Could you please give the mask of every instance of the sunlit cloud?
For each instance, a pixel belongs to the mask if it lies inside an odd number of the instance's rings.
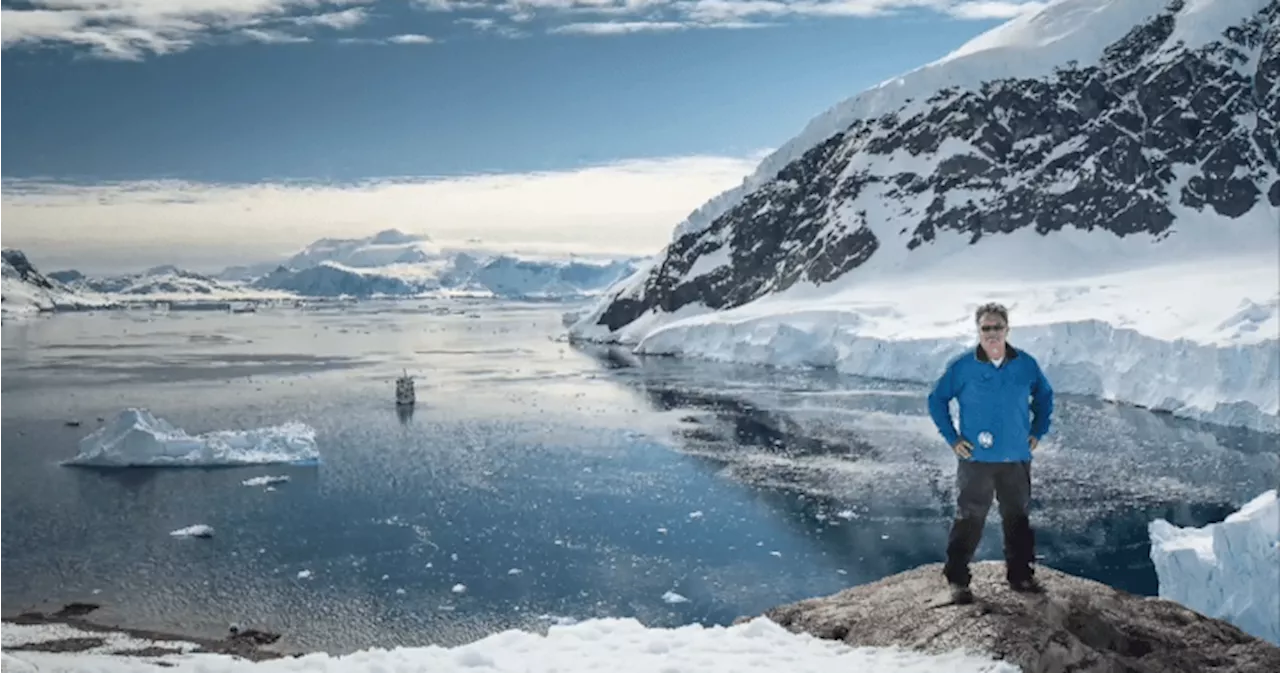
[[[30,0],[19,7],[6,7],[0,15],[4,49],[56,45],[76,47],[102,59],[132,60],[179,52],[198,45],[223,41],[234,44],[236,37],[271,43],[329,39],[350,43],[386,44],[405,43],[401,36],[434,33],[435,26],[405,26],[403,15],[392,20],[390,12],[368,8],[391,0]],[[1045,5],[1037,0],[410,0],[420,17],[452,14],[458,18],[448,23],[485,35],[519,37],[535,30],[564,35],[615,35],[707,29],[761,28],[807,18],[816,19],[879,17],[911,11],[928,11],[970,21],[1009,18]],[[323,36],[324,31],[350,31],[358,27],[381,34],[338,37]],[[419,45],[436,41],[434,37],[408,40]]]
[[[185,50],[200,42],[239,36],[266,42],[296,42],[294,33],[281,31],[280,26],[326,26],[339,29],[355,27],[365,19],[364,12],[351,12],[348,6],[365,4],[371,0],[29,0],[24,8],[4,8],[0,13],[0,32],[4,48],[63,44],[84,47],[97,57],[121,60],[137,60],[149,55],[167,54]]]
[[[77,185],[26,180],[6,180],[0,208],[7,246],[24,248],[41,266],[139,268],[168,262],[210,268],[283,257],[320,237],[361,237],[389,227],[428,235],[443,245],[463,245],[480,238],[489,249],[552,253],[651,255],[667,243],[676,224],[711,197],[740,183],[764,154],[743,157],[697,156],[623,161],[573,170],[512,174],[487,174],[457,177],[384,179],[344,185],[295,182],[238,185],[172,181],[157,181]]]

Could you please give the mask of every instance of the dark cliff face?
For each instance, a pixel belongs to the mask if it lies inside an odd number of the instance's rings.
[[[48,289],[54,289],[54,285],[34,267],[22,251],[15,249],[4,249],[0,254],[7,267],[22,281],[39,288]]]
[[[929,244],[948,229],[975,243],[989,235],[1031,228],[1042,236],[1069,227],[1121,237],[1141,233],[1163,238],[1173,232],[1177,209],[1203,210],[1235,219],[1263,202],[1280,207],[1280,7],[1278,0],[1232,27],[1207,47],[1164,54],[1183,0],[1172,0],[1164,14],[1135,27],[1095,64],[1065,64],[1047,78],[990,80],[977,90],[943,90],[880,118],[860,120],[807,151],[704,230],[677,238],[641,288],[611,302],[597,322],[614,331],[653,309],[669,312],[698,301],[713,309],[732,308],[805,280],[821,286],[858,267],[884,247],[904,245],[909,251]],[[863,194],[871,187],[879,197],[874,206],[895,224],[871,227]],[[897,169],[888,156],[915,158],[926,174]],[[691,276],[699,260],[713,254],[729,262]],[[944,155],[939,149],[949,140],[962,150]]]

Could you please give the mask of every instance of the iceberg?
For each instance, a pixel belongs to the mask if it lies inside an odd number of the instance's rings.
[[[1151,542],[1150,554],[1159,580],[1158,597],[1177,602],[1204,615],[1229,622],[1252,635],[1280,646],[1280,503],[1274,488],[1258,496],[1222,521],[1197,528],[1175,526],[1161,518],[1148,525]]]
[[[285,464],[306,465],[319,463],[314,428],[299,422],[246,430],[223,430],[191,435],[145,409],[129,408],[116,415],[110,422],[84,438],[79,442],[79,454],[62,464],[78,466],[119,467],[198,467]]]

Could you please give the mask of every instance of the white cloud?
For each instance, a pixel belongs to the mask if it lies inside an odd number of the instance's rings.
[[[170,181],[73,185],[6,179],[0,209],[5,226],[5,245],[25,249],[42,268],[78,266],[86,270],[132,268],[171,262],[206,268],[277,258],[323,236],[362,236],[391,227],[429,235],[444,244],[459,244],[477,237],[496,249],[556,252],[652,254],[666,244],[675,225],[711,197],[741,182],[763,154],[746,157],[697,156],[625,161],[574,170],[519,174],[487,174],[462,177],[387,179],[352,185],[289,183],[230,185]]]
[[[1048,2],[1028,1],[1016,2],[993,0],[974,0],[954,4],[948,8],[948,13],[958,18],[967,19],[989,19],[1012,18],[1022,14],[1042,9]]]
[[[685,22],[665,21],[606,21],[604,22],[583,22],[560,25],[548,30],[554,34],[574,34],[603,36],[642,32],[667,32],[703,28],[728,29],[746,29],[767,27],[773,24],[738,21]]]
[[[306,26],[308,18],[317,19],[313,24],[342,28],[353,26],[356,15],[330,11],[312,18],[297,12],[362,4],[370,0],[28,0],[29,8],[6,8],[0,11],[0,28],[4,48],[50,44],[68,44],[86,47],[95,55],[104,58],[130,60],[185,50],[198,43],[219,37],[239,35],[257,39],[264,35],[273,35],[272,22],[286,22]],[[297,41],[268,38],[260,41]]]
[[[58,44],[84,47],[97,57],[132,60],[180,51],[224,37],[238,35],[269,42],[295,42],[298,29],[348,30],[371,21],[371,13],[363,5],[394,0],[29,0],[22,8],[4,8],[0,20],[4,48]],[[1008,18],[1044,5],[1040,0],[410,0],[414,7],[429,13],[467,13],[460,21],[483,33],[511,37],[524,34],[516,26],[527,25],[535,18],[543,19],[550,33],[612,35],[697,28],[760,28],[784,19],[882,16],[906,10],[936,11],[959,19]],[[349,43],[397,43],[387,35],[339,39]]]
[[[535,16],[550,21],[548,32],[555,34],[617,35],[641,32],[673,31],[697,28],[759,28],[778,24],[763,22],[759,19],[861,17],[885,16],[910,10],[934,11],[959,19],[1010,18],[1024,12],[1038,9],[1045,4],[1037,0],[497,0],[486,3],[473,0],[415,0],[415,5],[424,10],[436,12],[475,11],[481,8],[496,16],[504,16],[512,22],[526,22]],[[471,20],[478,30],[492,30],[492,17]],[[582,19],[592,15],[610,20],[592,21]]]
[[[434,39],[428,36],[419,34],[401,34],[387,38],[387,41],[393,44],[429,44],[434,42]]]
[[[255,41],[267,44],[305,43],[310,41],[309,37],[289,34],[282,31],[271,29],[246,29],[241,31],[241,35]]]
[[[637,32],[666,32],[687,29],[687,25],[680,22],[665,22],[643,21],[641,22],[591,22],[566,24],[552,28],[549,32],[563,34],[611,35]]]
[[[323,13],[316,15],[292,17],[288,20],[296,25],[311,26],[323,26],[338,30],[350,29],[363,23],[369,18],[367,9],[362,7],[355,7],[340,11]]]

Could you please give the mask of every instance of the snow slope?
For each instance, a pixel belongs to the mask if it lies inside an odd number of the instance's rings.
[[[895,648],[853,648],[840,642],[793,634],[762,617],[745,624],[710,628],[694,625],[673,629],[649,629],[632,619],[595,619],[574,624],[551,626],[546,636],[512,629],[468,644],[450,648],[435,646],[362,651],[343,656],[317,654],[254,663],[224,655],[188,653],[194,646],[158,643],[184,652],[156,657],[126,657],[110,653],[146,647],[133,639],[116,638],[83,655],[9,650],[2,655],[6,673],[90,669],[107,673],[131,671],[231,673],[241,671],[339,671],[353,673],[380,671],[429,671],[433,673],[596,673],[605,669],[620,673],[695,671],[699,673],[774,673],[780,670],[813,673],[935,673],[1017,673],[1017,667],[979,655],[959,652],[942,655],[925,655]],[[4,625],[4,647],[89,635],[66,627]]]
[[[79,292],[41,274],[20,250],[6,248],[0,255],[2,266],[0,270],[0,312],[6,317],[11,317],[61,309],[69,310],[110,307],[112,303],[108,298],[87,293]]]
[[[1046,364],[1059,389],[1146,405],[1197,418],[1278,431],[1277,408],[1280,287],[1280,143],[1275,116],[1280,109],[1280,0],[1197,1],[1135,0],[1058,0],[980,36],[939,61],[883,83],[832,108],[763,162],[741,187],[718,196],[677,227],[672,241],[654,262],[616,285],[568,330],[573,339],[636,343],[638,351],[788,366],[833,366],[852,373],[931,381],[946,360],[974,341],[972,307],[1000,299],[1013,307],[1014,339]]]
[[[1202,614],[1230,622],[1250,634],[1280,646],[1280,502],[1274,489],[1258,496],[1222,521],[1199,528],[1179,528],[1162,519],[1150,522],[1151,555],[1159,580],[1159,597],[1178,602]]]
[[[227,430],[191,435],[144,409],[130,408],[119,413],[109,422],[81,440],[78,455],[64,462],[65,465],[107,467],[196,467],[283,464],[315,464],[319,459],[314,428],[295,422],[278,426],[245,430]]]

